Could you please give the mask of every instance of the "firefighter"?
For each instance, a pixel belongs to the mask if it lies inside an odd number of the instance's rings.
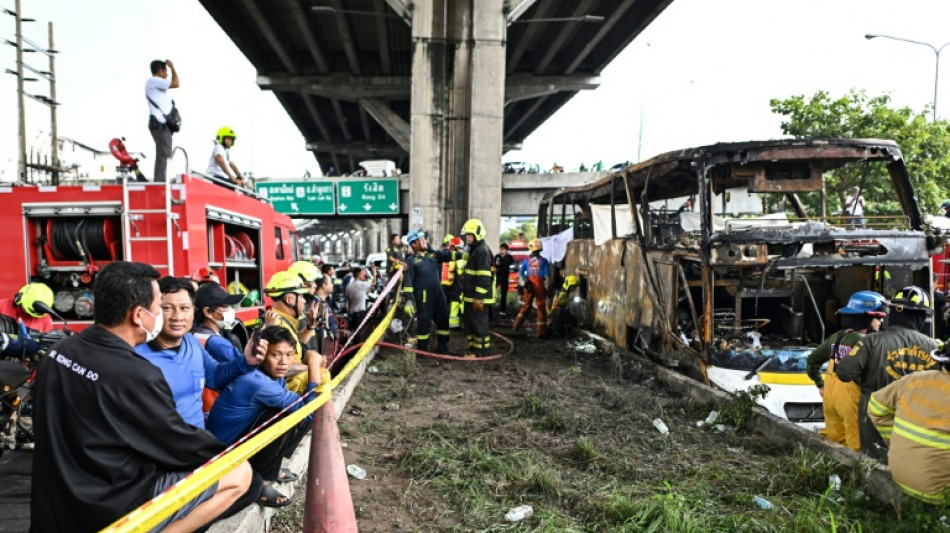
[[[872,394],[868,406],[868,415],[888,445],[889,468],[894,480],[907,494],[930,504],[938,505],[950,503],[950,424],[950,404],[947,392],[950,388],[950,355],[945,344],[943,349],[930,355],[940,365],[940,369],[918,372],[894,382]]]
[[[514,322],[514,330],[519,329],[524,322],[526,315],[531,308],[533,300],[535,301],[538,313],[537,324],[537,332],[539,336],[544,336],[546,328],[546,308],[547,290],[550,283],[551,273],[549,262],[539,254],[544,248],[539,238],[534,238],[527,244],[531,255],[523,261],[519,273],[520,279],[523,284],[523,298],[524,302],[521,309]]]
[[[291,264],[287,271],[297,275],[308,289],[309,295],[305,297],[306,301],[304,313],[307,317],[309,323],[319,323],[318,315],[319,313],[316,303],[316,292],[318,283],[322,282],[323,274],[319,268],[310,261],[300,260]],[[308,343],[308,347],[319,350],[317,335],[313,335],[311,339]]]
[[[54,302],[54,294],[47,284],[36,282],[25,284],[13,297],[0,300],[0,315],[8,317],[17,322],[21,321],[27,328],[42,332],[49,332],[52,328],[52,319],[49,314],[39,309],[34,308],[34,304],[39,302],[52,309]]]
[[[469,350],[465,357],[489,356],[490,342],[490,333],[486,306],[494,303],[493,287],[494,283],[492,271],[493,255],[485,239],[486,235],[484,224],[478,219],[468,219],[460,231],[469,249],[465,267],[461,276],[464,306],[463,311],[463,318]]]
[[[387,247],[385,251],[387,258],[387,279],[392,277],[397,267],[397,265],[405,261],[408,254],[406,247],[401,243],[401,239],[398,233],[393,233],[390,237],[391,244]]]
[[[860,291],[852,295],[846,306],[837,311],[843,328],[830,336],[807,357],[807,374],[814,381],[822,396],[827,436],[830,440],[848,447],[856,451],[860,451],[860,439],[858,423],[858,404],[861,391],[857,384],[842,382],[835,373],[835,366],[861,340],[869,333],[878,331],[886,314],[886,300],[881,294],[870,291]],[[829,363],[824,378],[819,372],[824,363]]]
[[[460,327],[461,301],[461,284],[458,274],[465,265],[459,266],[460,260],[456,261],[447,261],[442,263],[440,281],[447,303],[449,310],[449,329],[457,329]],[[448,233],[443,240],[443,250],[454,251],[461,243],[460,239]]]
[[[301,394],[307,386],[306,359],[313,355],[319,355],[317,351],[306,346],[315,333],[318,324],[304,314],[304,309],[310,294],[301,277],[288,271],[282,271],[274,274],[265,286],[265,294],[273,300],[273,311],[268,312],[265,319],[265,325],[279,325],[291,331],[297,341],[291,370],[292,376],[286,379],[287,390]],[[300,329],[304,320],[306,325],[305,329]]]
[[[552,308],[549,314],[549,319],[553,333],[559,337],[567,336],[573,329],[575,321],[568,308],[570,300],[571,294],[578,285],[579,281],[577,277],[573,275],[568,275],[565,279],[564,283],[555,296]]]
[[[431,351],[430,332],[432,321],[436,324],[437,345],[434,349],[436,353],[448,353],[449,331],[449,311],[440,282],[441,263],[450,262],[456,260],[456,253],[450,250],[434,250],[430,248],[423,230],[411,230],[406,237],[412,252],[406,259],[406,270],[403,285],[403,292],[406,298],[405,310],[408,315],[413,315],[413,310],[417,310],[417,346],[423,351]]]
[[[933,369],[938,363],[929,355],[940,346],[938,342],[921,332],[932,312],[929,295],[920,287],[910,286],[898,291],[890,302],[889,324],[886,330],[860,340],[849,353],[836,364],[835,373],[843,381],[857,383],[861,390],[858,409],[861,452],[885,463],[884,443],[868,416],[868,402],[872,393],[912,372]]]

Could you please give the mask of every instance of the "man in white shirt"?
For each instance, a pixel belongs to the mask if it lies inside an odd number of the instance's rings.
[[[860,194],[860,187],[853,187],[851,194],[845,202],[845,214],[848,218],[849,222],[849,229],[862,228],[866,228],[866,220],[863,216],[865,205],[865,200]]]
[[[158,182],[164,182],[166,178],[167,163],[172,153],[172,137],[173,133],[166,125],[165,115],[171,112],[173,105],[172,99],[168,94],[168,90],[178,88],[179,84],[178,74],[170,60],[153,60],[150,65],[152,76],[146,81],[145,92],[150,111],[149,130],[156,144],[156,151],[153,181]],[[169,70],[172,74],[169,80]]]
[[[352,268],[352,273],[354,278],[347,286],[345,293],[347,298],[350,323],[350,329],[354,331],[356,330],[366,314],[366,302],[368,293],[372,291],[373,287],[373,283],[368,280],[367,271],[363,268],[358,266]],[[366,337],[362,331],[358,337],[361,339]],[[371,267],[374,269],[374,281],[375,279],[375,267]]]
[[[217,133],[214,148],[205,173],[221,180],[226,180],[238,186],[244,186],[245,182],[244,178],[235,163],[230,160],[230,149],[236,141],[236,133],[229,127],[226,126],[219,129]]]

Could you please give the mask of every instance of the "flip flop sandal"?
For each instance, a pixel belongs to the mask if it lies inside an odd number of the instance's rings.
[[[287,506],[293,503],[291,499],[278,491],[269,483],[264,483],[262,486],[260,495],[257,501],[261,506],[278,508]],[[280,501],[282,497],[284,501]]]
[[[276,481],[280,483],[284,483],[297,481],[300,477],[287,468],[281,468]]]

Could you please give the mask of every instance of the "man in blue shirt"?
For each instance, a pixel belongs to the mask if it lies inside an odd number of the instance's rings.
[[[168,276],[158,281],[162,297],[163,326],[157,337],[149,342],[136,346],[136,352],[151,362],[161,370],[172,392],[177,410],[185,422],[204,429],[205,423],[202,408],[202,394],[204,386],[218,390],[238,377],[251,371],[262,360],[266,346],[258,347],[256,352],[226,364],[218,364],[205,350],[200,343],[190,332],[194,318],[193,289],[191,283],[185,280]]]
[[[269,326],[261,331],[260,337],[267,350],[263,361],[257,369],[236,379],[223,388],[209,415],[208,430],[225,443],[231,444],[284,409],[290,406],[289,413],[299,409],[316,397],[314,390],[325,377],[325,358],[321,355],[312,353],[305,359],[308,370],[308,381],[303,396],[306,400],[298,402],[301,396],[286,389],[284,377],[292,366],[297,342],[292,332],[281,326]],[[290,504],[289,498],[276,491],[272,485],[279,480],[281,459],[291,455],[305,434],[310,430],[313,419],[311,415],[256,454],[249,461],[255,471],[259,472],[264,480],[260,503],[280,507]]]
[[[230,330],[237,323],[236,314],[232,306],[241,302],[244,298],[244,294],[230,294],[219,285],[215,283],[208,283],[199,288],[195,295],[195,309],[198,323],[194,332],[195,337],[202,342],[206,350],[218,363],[228,363],[237,359],[243,359],[244,355],[239,351],[223,333]]]

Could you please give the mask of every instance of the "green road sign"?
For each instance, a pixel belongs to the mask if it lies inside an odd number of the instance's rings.
[[[341,215],[399,215],[399,178],[382,178],[380,179],[343,179],[337,182],[337,212]]]
[[[277,211],[289,215],[335,215],[334,187],[332,182],[287,181],[281,182],[267,181],[257,183],[256,190],[261,196],[270,200]]]

